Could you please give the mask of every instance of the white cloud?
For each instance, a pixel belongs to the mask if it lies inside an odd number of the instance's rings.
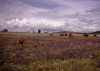
[[[32,30],[32,28],[37,29],[42,28],[40,29],[51,30],[60,30],[83,31],[93,31],[100,30],[98,27],[100,27],[99,22],[100,24],[100,1],[86,0],[85,1],[77,0],[49,0],[51,1],[43,0],[17,0],[19,1],[13,0],[7,0],[3,1],[3,0],[2,1],[0,4],[0,28],[2,28],[1,31],[4,28],[12,29],[16,31],[17,29],[17,31],[22,29],[28,31],[28,30]],[[6,27],[5,25],[6,23]]]

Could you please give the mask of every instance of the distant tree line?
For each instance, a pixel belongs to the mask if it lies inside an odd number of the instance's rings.
[[[41,30],[39,28],[38,33],[41,33]]]
[[[1,32],[8,32],[8,29],[5,29]]]
[[[4,29],[0,32],[8,32],[8,29]],[[40,28],[37,33],[41,33],[41,32]],[[34,31],[33,29],[33,33],[36,33]],[[28,32],[29,34],[29,31]]]

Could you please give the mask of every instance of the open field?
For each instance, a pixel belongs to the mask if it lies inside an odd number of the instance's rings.
[[[91,33],[89,37],[85,37],[81,36],[84,34],[72,34],[76,37],[68,39],[68,36],[61,36],[57,33],[54,33],[51,37],[49,33],[39,33],[41,34],[35,33],[0,33],[0,71],[100,71],[100,35],[97,35],[97,37],[92,37],[92,35]],[[23,39],[21,38],[25,39],[25,42],[23,46],[17,45],[16,46],[16,41],[19,39]],[[34,44],[37,46],[36,48],[34,45]]]

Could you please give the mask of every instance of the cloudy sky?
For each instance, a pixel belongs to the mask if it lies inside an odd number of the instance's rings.
[[[0,0],[0,31],[2,31],[4,29],[8,29],[10,31],[31,31],[41,29],[44,31],[68,31],[83,32],[100,31],[100,0]]]

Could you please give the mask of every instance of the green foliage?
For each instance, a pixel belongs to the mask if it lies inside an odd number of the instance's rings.
[[[6,29],[4,29],[3,32],[8,32],[8,30]]]
[[[39,28],[38,33],[41,33],[41,30]]]

